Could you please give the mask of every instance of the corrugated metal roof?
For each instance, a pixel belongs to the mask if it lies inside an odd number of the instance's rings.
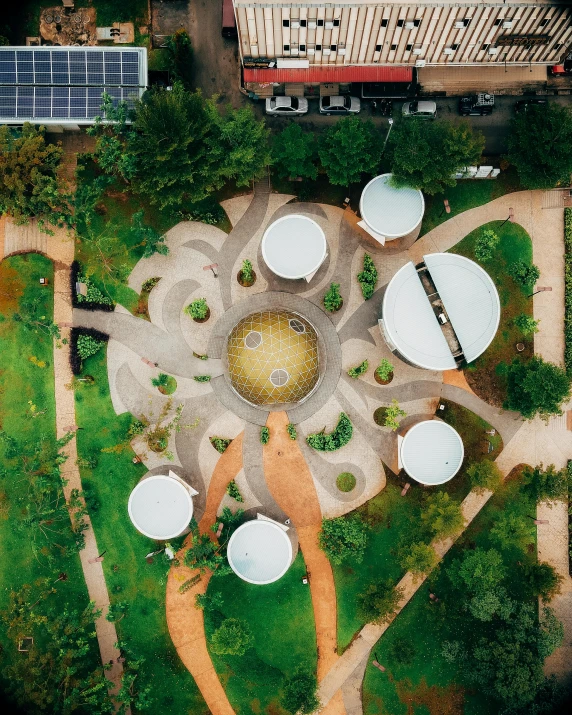
[[[415,229],[422,220],[424,211],[424,199],[421,191],[410,188],[395,188],[388,183],[392,174],[383,174],[371,180],[363,190],[360,201],[360,212],[362,217],[374,231],[388,238],[396,238],[406,235]]]
[[[483,353],[492,341],[498,328],[500,317],[500,303],[497,289],[487,272],[476,263],[462,256],[448,253],[436,253],[423,257],[462,348],[467,362],[472,362]]]
[[[450,480],[458,471],[461,466],[464,456],[464,449],[461,437],[451,426],[444,422],[437,420],[427,420],[414,425],[406,434],[401,445],[400,455],[403,466],[408,475],[420,483],[428,485],[435,485],[442,484]]]
[[[165,475],[153,475],[140,481],[130,494],[128,505],[128,511],[131,519],[137,530],[152,539],[163,540],[179,536],[187,527],[192,517],[193,511],[193,503],[188,489],[177,480]]]
[[[258,520],[251,520],[240,526],[232,535],[227,548],[227,558],[232,569],[240,578],[251,583],[259,585],[268,584],[281,578],[290,566],[292,559],[292,547],[289,537],[278,525],[270,521]]]
[[[353,66],[349,65],[313,66],[306,68],[243,68],[243,82],[272,83],[307,83],[318,82],[323,83],[330,82],[334,83],[353,82],[411,82],[413,77],[413,68],[402,66],[385,66],[381,65]]]
[[[456,364],[440,326],[431,306],[413,263],[409,262],[395,274],[386,289],[383,301],[383,314],[384,326],[391,340],[402,355],[411,362],[423,368],[434,370],[446,370],[455,368]]]
[[[322,228],[313,220],[305,216],[297,214],[289,214],[278,219],[268,227],[262,239],[261,248],[264,259],[269,268],[279,276],[289,279],[301,279],[317,271],[327,255],[327,242]]]

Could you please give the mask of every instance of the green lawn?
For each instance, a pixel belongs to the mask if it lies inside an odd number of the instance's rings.
[[[454,597],[448,578],[444,572],[453,559],[458,558],[464,549],[478,547],[489,548],[494,545],[488,535],[491,527],[507,504],[527,516],[534,513],[534,507],[523,497],[518,479],[509,481],[487,504],[445,558],[443,563],[429,578],[374,647],[364,679],[363,698],[365,715],[398,715],[443,713],[449,715],[492,715],[498,712],[498,706],[489,698],[468,686],[459,670],[441,657],[442,643],[447,640],[462,640],[469,637],[468,628],[474,628],[475,622],[450,616],[447,604]],[[509,573],[507,586],[510,596],[523,600],[517,560],[524,557],[520,550],[510,548],[501,552]],[[390,659],[391,644],[403,639],[415,646],[415,655],[411,665],[401,665]],[[370,664],[374,656],[388,669],[383,674]],[[537,532],[530,518],[530,544],[533,551]],[[433,603],[428,596],[431,591],[440,597],[440,604]],[[482,623],[483,634],[490,627]]]
[[[103,454],[101,449],[112,448],[125,442],[125,436],[132,419],[128,413],[117,417],[110,400],[106,366],[106,352],[103,348],[99,353],[85,361],[83,373],[93,375],[95,383],[76,390],[76,409],[77,423],[83,429],[78,432],[78,449],[82,457],[95,456],[98,462],[94,470],[81,468],[82,480],[100,552],[106,551],[103,567],[112,602],[123,601],[129,604],[128,615],[117,624],[119,637],[135,654],[146,659],[140,677],[152,683],[153,711],[175,715],[186,713],[205,715],[208,711],[192,677],[179,660],[167,630],[165,611],[165,589],[168,566],[159,558],[149,565],[144,557],[156,548],[156,543],[139,534],[132,525],[128,516],[127,505],[129,494],[146,470],[144,466],[132,464],[133,453],[130,448]]]
[[[34,333],[12,319],[20,302],[39,299],[41,308],[38,312],[47,315],[53,315],[53,264],[45,257],[35,254],[9,257],[0,263],[0,427],[21,444],[32,444],[42,435],[55,442],[55,412],[52,338],[42,332]],[[17,590],[25,583],[32,584],[42,577],[53,581],[62,570],[68,575],[68,581],[57,583],[57,594],[51,597],[63,606],[68,604],[73,608],[84,608],[89,601],[79,557],[75,555],[57,560],[50,566],[43,557],[35,558],[25,535],[19,529],[23,510],[27,502],[27,480],[20,474],[13,474],[0,444],[0,467],[6,467],[7,473],[0,481],[0,552],[3,556],[0,574],[0,611],[7,607],[11,590]],[[4,668],[16,657],[22,657],[7,643],[3,626],[0,625],[0,640],[4,645],[0,667]],[[37,417],[30,417],[29,401],[37,406]],[[95,643],[93,647],[94,669],[98,663],[99,655]],[[50,280],[48,287],[39,286],[39,277],[46,277]]]
[[[461,255],[476,261],[489,273],[498,290],[501,306],[501,317],[498,331],[493,341],[484,354],[466,368],[465,375],[475,393],[491,404],[501,407],[506,395],[506,381],[500,363],[509,364],[517,355],[515,345],[520,342],[524,343],[525,349],[519,356],[525,359],[533,357],[533,341],[532,337],[524,338],[519,330],[513,324],[514,318],[520,314],[532,315],[532,302],[528,297],[532,291],[517,284],[507,273],[507,266],[519,259],[528,264],[532,264],[532,244],[529,234],[518,224],[506,223],[501,227],[502,221],[493,221],[472,232],[449,251]],[[501,240],[493,258],[486,262],[480,262],[475,258],[474,251],[476,241],[483,228],[490,228],[498,234]]]
[[[440,224],[453,217],[470,209],[487,203],[507,193],[511,193],[520,189],[516,173],[512,168],[501,172],[497,179],[485,180],[467,179],[458,181],[455,187],[447,189],[444,193],[433,196],[425,196],[425,211],[420,232],[421,237]],[[450,215],[444,211],[444,199],[448,199],[451,210]]]
[[[223,599],[222,610],[204,614],[207,640],[226,616],[241,619],[247,623],[254,638],[254,645],[243,657],[210,655],[233,708],[241,715],[249,715],[253,713],[271,713],[278,715],[285,712],[278,703],[284,677],[290,677],[299,666],[315,672],[317,665],[317,655],[314,619],[309,587],[302,584],[302,577],[306,572],[303,556],[300,552],[287,573],[277,582],[261,587],[243,581],[233,574],[211,578],[207,594],[220,593]]]

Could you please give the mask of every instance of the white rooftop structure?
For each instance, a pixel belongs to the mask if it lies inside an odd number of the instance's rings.
[[[285,531],[275,522],[265,519],[249,520],[240,526],[232,535],[229,541],[227,549],[227,557],[232,570],[243,580],[256,585],[263,585],[271,583],[281,578],[287,571],[292,561],[293,552],[290,540]]]
[[[418,229],[423,217],[425,206],[422,191],[408,187],[396,188],[390,185],[391,174],[387,173],[374,178],[367,184],[362,193],[360,201],[360,213],[363,221],[358,224],[383,244],[387,240],[393,240],[407,235]]]
[[[319,268],[327,256],[327,242],[322,228],[313,220],[305,216],[297,214],[291,214],[278,219],[268,227],[263,237],[261,247],[264,260],[270,269],[278,276],[288,279],[303,279],[313,275]]]
[[[149,538],[157,540],[166,540],[174,538],[185,532],[193,515],[193,508],[192,495],[194,491],[172,472],[168,475],[152,475],[141,480],[132,491],[128,503],[128,511],[132,522],[138,531]]]
[[[460,469],[464,456],[464,449],[461,437],[451,426],[444,422],[437,420],[426,420],[415,425],[408,431],[401,442],[400,451],[400,463],[409,476],[422,484],[430,486],[443,484],[451,479]]]
[[[444,307],[445,312],[459,342],[466,362],[470,363],[485,351],[492,341],[498,328],[500,317],[500,302],[496,288],[490,276],[476,263],[462,256],[445,253],[435,253],[423,257],[426,266]],[[422,368],[440,371],[457,368],[456,362],[414,263],[409,262],[396,273],[388,285],[383,300],[381,325],[384,335],[392,350],[396,350],[408,361]]]

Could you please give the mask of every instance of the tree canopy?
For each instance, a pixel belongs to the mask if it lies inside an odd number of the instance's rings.
[[[281,701],[282,706],[288,711],[293,714],[302,713],[302,715],[308,715],[313,712],[319,707],[320,703],[317,696],[317,679],[314,673],[308,672],[302,669],[298,669],[293,676],[285,681]]]
[[[482,493],[486,490],[495,491],[499,487],[503,480],[503,476],[496,463],[487,459],[471,464],[467,470],[467,474],[470,480],[471,486],[477,493]]]
[[[568,106],[561,106],[552,101],[545,105],[529,106],[527,112],[517,114],[511,121],[507,157],[508,161],[516,167],[522,186],[531,189],[549,189],[559,185],[569,186],[572,172],[572,109]]]
[[[320,547],[334,564],[340,564],[346,560],[350,559],[358,563],[362,561],[365,549],[367,545],[369,528],[358,515],[324,519],[319,536],[319,543]]]
[[[241,656],[250,648],[253,642],[253,637],[244,621],[234,618],[227,618],[213,634],[211,638],[211,650],[218,655],[236,655]]]
[[[445,538],[453,535],[462,530],[464,524],[464,520],[461,509],[460,504],[451,498],[448,493],[439,491],[430,495],[427,500],[425,509],[421,512],[421,519],[433,536],[439,538]]]
[[[392,181],[397,186],[409,186],[421,190],[430,195],[443,192],[445,188],[454,186],[456,182],[454,177],[455,173],[466,166],[478,163],[484,148],[484,138],[481,132],[474,132],[468,122],[460,121],[455,123],[443,120],[426,122],[411,120],[401,120],[389,137],[389,150],[391,161]]]
[[[317,176],[317,167],[315,161],[317,156],[315,135],[309,132],[304,132],[299,124],[290,123],[286,128],[274,137],[272,144],[272,157],[274,170],[279,177],[300,177],[314,180]]]
[[[36,127],[26,122],[21,129],[13,129],[6,125],[0,126],[0,214],[5,213],[12,217],[17,224],[27,224],[30,218],[37,218],[39,227],[47,232],[51,232],[47,224],[60,227],[71,224],[70,197],[67,186],[58,174],[63,154],[61,146],[46,142],[44,127]]]
[[[371,622],[382,623],[390,620],[396,610],[403,593],[402,589],[396,588],[394,583],[390,581],[381,581],[370,584],[358,597],[358,610],[363,619],[367,622]]]
[[[568,469],[556,470],[553,464],[544,469],[542,464],[533,468],[528,466],[524,468],[522,475],[523,481],[523,492],[536,504],[545,501],[551,502],[562,501],[567,501],[572,479],[572,475]]]
[[[531,419],[538,415],[543,418],[556,414],[561,414],[561,404],[570,398],[570,381],[564,369],[554,364],[544,361],[540,356],[535,356],[527,362],[522,362],[515,358],[508,369],[507,397],[504,405],[505,409],[510,409],[518,411],[527,419]]]
[[[381,156],[381,144],[379,132],[371,121],[364,121],[355,115],[341,119],[329,127],[323,132],[319,150],[319,156],[330,183],[347,187],[353,183],[359,182],[362,174],[374,175],[377,171]]]

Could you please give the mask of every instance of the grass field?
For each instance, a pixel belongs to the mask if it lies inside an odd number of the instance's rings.
[[[129,603],[127,615],[117,624],[118,636],[136,655],[146,660],[139,676],[152,683],[153,711],[173,715],[184,713],[206,715],[208,711],[192,677],[179,659],[168,633],[165,612],[165,591],[168,566],[161,558],[156,558],[153,564],[147,564],[145,556],[156,549],[156,543],[139,534],[131,524],[127,510],[128,496],[146,470],[142,464],[132,464],[133,453],[130,447],[106,454],[100,450],[125,444],[125,436],[132,419],[129,414],[116,415],[109,398],[105,348],[84,362],[84,373],[95,377],[94,384],[76,390],[76,408],[77,424],[83,429],[78,432],[78,448],[81,457],[93,456],[99,461],[94,469],[81,469],[82,482],[87,495],[90,513],[100,552],[106,551],[103,567],[112,603],[120,601]]]
[[[506,395],[506,382],[502,369],[502,364],[509,364],[516,357],[527,359],[533,356],[533,337],[524,338],[519,330],[513,323],[514,318],[521,314],[532,316],[532,302],[528,297],[533,289],[520,287],[508,274],[507,269],[509,265],[519,259],[530,265],[532,261],[532,242],[527,232],[519,224],[506,223],[501,227],[502,221],[493,221],[470,233],[449,251],[476,261],[490,274],[498,290],[501,307],[501,315],[499,328],[493,341],[483,355],[465,369],[465,375],[474,392],[490,404],[501,407]],[[497,232],[501,240],[492,259],[486,262],[477,261],[474,254],[476,240],[485,227]],[[524,343],[525,351],[517,353],[515,345],[520,342]]]
[[[208,588],[208,594],[221,593],[223,600],[222,610],[205,614],[205,627],[208,639],[226,616],[245,621],[254,637],[254,645],[243,657],[210,655],[233,708],[241,715],[249,715],[253,713],[271,713],[278,715],[286,712],[278,704],[284,677],[290,677],[299,666],[315,672],[317,664],[316,638],[313,612],[309,588],[302,584],[302,577],[306,572],[303,556],[300,552],[289,570],[278,582],[261,587],[244,582],[234,574],[212,578]]]

